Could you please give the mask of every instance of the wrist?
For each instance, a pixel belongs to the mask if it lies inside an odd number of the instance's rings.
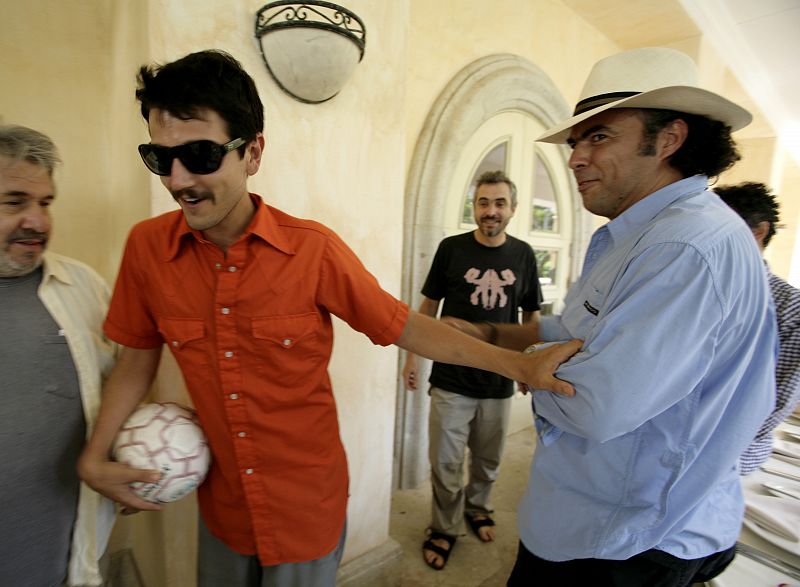
[[[486,328],[485,337],[485,341],[492,345],[496,345],[499,333],[496,325],[487,321],[480,323]]]

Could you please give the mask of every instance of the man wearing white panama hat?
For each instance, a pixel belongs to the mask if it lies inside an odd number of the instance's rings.
[[[527,489],[519,508],[520,549],[508,585],[686,586],[715,577],[732,560],[744,510],[736,462],[770,410],[774,399],[775,320],[760,255],[746,226],[708,187],[709,180],[731,166],[739,157],[730,133],[750,123],[750,114],[730,101],[696,86],[694,61],[676,50],[645,47],[601,60],[592,70],[573,117],[549,130],[537,140],[571,145],[570,164],[586,209],[610,220],[591,239],[580,278],[569,290],[562,315],[543,317],[538,329],[496,324],[498,344],[514,347],[530,342],[583,338],[583,349],[559,368],[557,376],[574,384],[576,395],[570,399],[534,392],[533,396],[539,438]],[[488,328],[472,324],[473,333],[485,338]]]

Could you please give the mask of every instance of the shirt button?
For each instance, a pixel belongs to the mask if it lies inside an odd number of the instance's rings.
[[[229,396],[229,397],[231,400],[235,400],[239,397],[237,393],[231,393]]]
[[[228,315],[230,313],[230,309],[226,307],[221,309],[221,313],[224,315]]]
[[[234,266],[229,266],[228,269],[229,272],[234,272],[238,269]]]
[[[233,355],[234,353],[230,351],[226,351],[224,354],[224,355],[226,358],[230,358],[234,356]]]
[[[292,343],[292,339],[291,339],[288,338],[283,340],[282,344],[286,347],[290,346]]]
[[[246,437],[246,433],[244,432],[239,432],[238,435],[238,437],[242,438]]]
[[[173,347],[177,347],[179,346],[179,342],[177,340],[173,340],[171,343]]]
[[[252,473],[254,472],[252,468],[249,468],[245,470],[245,473],[248,475],[254,474]]]
[[[222,267],[221,263],[216,263],[215,266],[216,269],[218,270],[222,268]]]

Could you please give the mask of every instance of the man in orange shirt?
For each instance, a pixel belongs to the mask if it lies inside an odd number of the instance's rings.
[[[537,387],[571,395],[572,386],[552,376],[557,366],[579,348],[579,340],[531,357],[482,343],[428,317],[417,314],[383,290],[344,243],[332,231],[318,223],[287,216],[247,191],[247,179],[258,171],[264,147],[263,107],[252,79],[233,58],[222,52],[205,50],[161,67],[141,67],[137,94],[152,142],[138,147],[147,169],[158,175],[182,209],[141,222],[131,230],[104,329],[124,349],[107,384],[98,422],[78,465],[81,477],[91,486],[131,511],[160,508],[136,497],[129,488],[131,481],[155,482],[158,472],[132,469],[108,460],[109,448],[121,425],[145,396],[158,367],[161,345],[166,343],[177,359],[214,455],[211,470],[198,495],[201,513],[198,573],[199,586],[333,586],[343,546],[348,485],[347,469],[327,367],[333,343],[331,317],[333,313],[380,345],[395,344],[433,360],[489,369]]]

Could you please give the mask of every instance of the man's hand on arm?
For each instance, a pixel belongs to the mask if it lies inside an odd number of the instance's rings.
[[[554,374],[558,367],[579,351],[583,344],[583,340],[575,339],[564,343],[557,343],[532,353],[522,355],[522,357],[530,359],[521,363],[522,374],[516,380],[524,383],[531,389],[551,391],[561,395],[572,396],[575,392],[573,386],[565,381],[557,378]],[[522,388],[523,394],[528,390]]]
[[[122,513],[134,513],[140,510],[160,510],[159,505],[143,500],[134,494],[129,486],[133,482],[156,482],[160,477],[160,471],[136,469],[111,461],[110,453],[113,442],[120,428],[131,413],[135,410],[146,395],[152,382],[159,364],[161,349],[138,349],[123,347],[118,360],[105,386],[100,411],[91,436],[78,462],[78,474],[92,489],[123,506]]]

